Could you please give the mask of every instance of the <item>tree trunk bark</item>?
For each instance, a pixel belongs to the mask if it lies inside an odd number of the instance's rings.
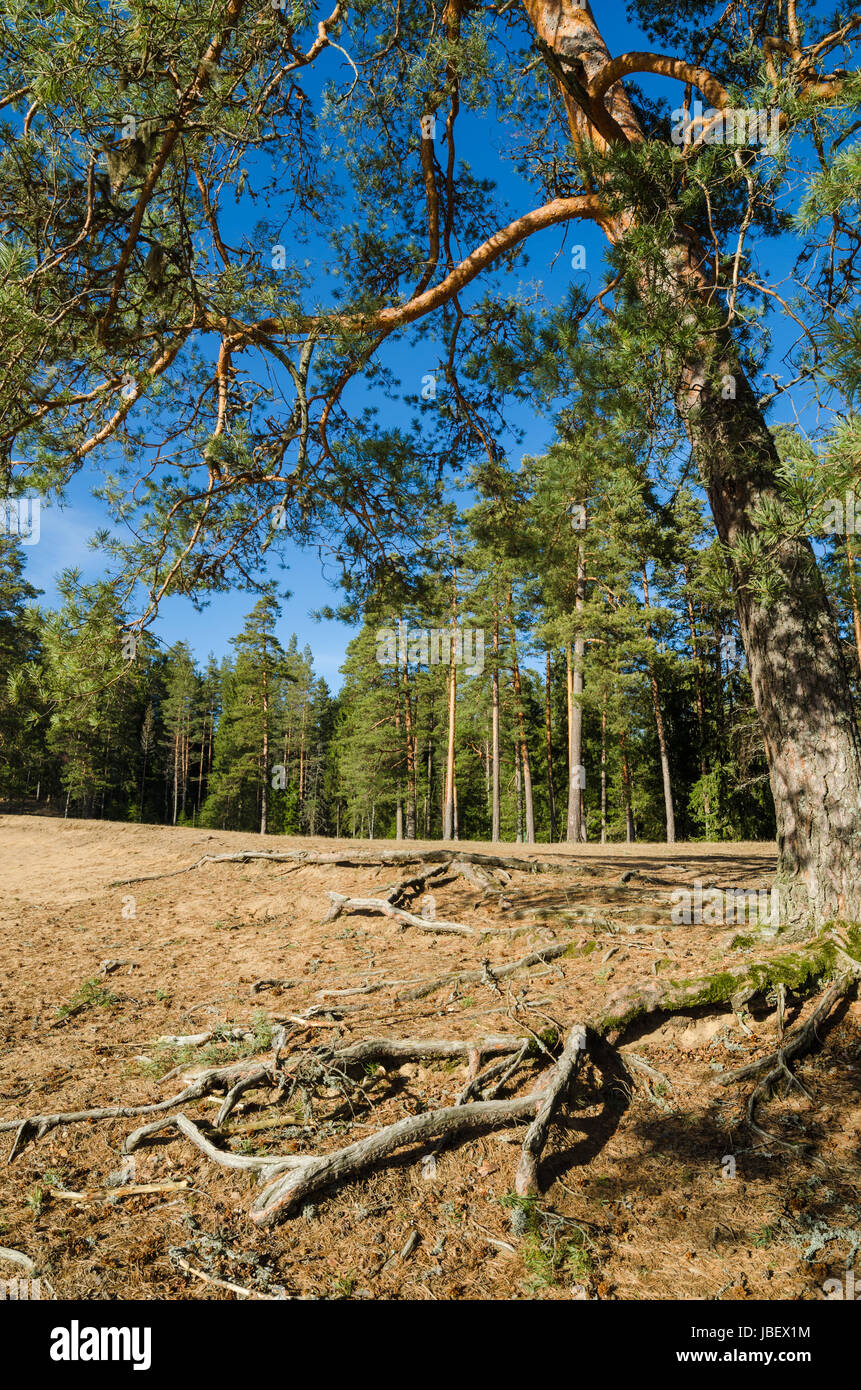
[[[449,662],[448,719],[448,737],[443,817],[443,839],[447,841],[453,839],[455,832],[455,748],[456,722],[456,637],[457,615],[457,581],[454,557],[453,541],[450,535],[452,554],[451,626]]]
[[[674,810],[666,734],[654,662],[651,653],[648,658],[648,668],[658,742],[665,806],[666,844],[675,843],[675,831]],[[645,563],[641,569],[643,588],[644,606],[647,611],[650,605],[649,588]],[[646,618],[646,632],[651,651],[653,640],[651,622]]]
[[[443,839],[447,841],[453,838],[454,826],[455,768],[456,702],[456,670],[454,658],[454,638],[452,635],[452,653],[450,658],[448,704],[448,731],[443,824]]]
[[[853,619],[856,653],[860,671],[861,669],[861,613],[859,609],[855,568],[855,560],[854,553],[848,533],[845,539],[849,586]]]
[[[573,698],[582,691],[582,673],[576,673],[571,643],[566,645],[566,681],[568,736],[568,791],[566,841],[570,843],[579,841],[581,816],[580,772],[582,753],[582,706]]]
[[[398,760],[400,756],[401,708],[400,683],[398,679],[398,673],[396,668],[395,679],[396,709],[396,745]],[[403,838],[403,800],[401,792],[400,775],[398,770],[398,791],[396,799],[396,840],[400,842]],[[400,634],[400,623],[398,629]]]
[[[555,797],[553,777],[552,742],[551,676],[551,653],[549,645],[546,652],[545,705],[545,732],[550,829],[551,843],[556,841],[556,820]]]
[[[266,836],[268,817],[269,763],[269,700],[268,677],[265,665],[262,677],[262,695],[263,737],[262,743],[263,775],[261,785],[261,811],[260,834]]]
[[[514,689],[519,741],[520,758],[522,765],[526,829],[526,842],[535,843],[533,792],[529,754],[526,739],[527,735],[525,717],[522,700],[522,689],[519,665],[517,655],[517,645],[512,602],[512,592],[509,588],[508,599],[508,619],[511,637],[512,676]]]
[[[418,760],[412,692],[410,687],[407,654],[405,644],[402,674],[404,705],[407,763],[407,796],[406,819],[406,838],[413,841],[416,837],[417,828],[418,771],[417,766]]]
[[[492,674],[492,840],[495,843],[500,841],[500,702],[499,679],[499,630],[498,611],[495,607],[493,636],[494,652],[494,666]]]
[[[622,787],[626,824],[626,841],[631,844],[635,839],[635,832],[632,808],[631,775],[627,751],[628,732],[624,730],[619,733],[619,740],[621,756],[621,773]]]
[[[690,579],[688,566],[684,564],[683,569],[687,612],[688,616],[695,684],[696,705],[700,748],[700,772],[703,779],[707,776],[706,750],[706,729],[702,659],[696,626],[694,606],[690,589]],[[703,803],[705,819],[705,828],[706,840],[710,840],[710,829],[711,811],[709,794],[705,793]]]
[[[584,688],[584,670],[585,644],[578,620],[578,628],[573,647],[573,661],[570,643],[566,649],[568,673],[569,769],[569,787],[566,838],[569,843],[575,843],[585,839],[585,829],[582,811],[583,801],[582,790],[582,727],[583,715],[580,697]],[[585,604],[585,541],[581,538],[578,547],[575,611],[579,619]]]
[[[514,754],[514,771],[516,814],[515,837],[517,843],[523,842],[522,786],[520,744],[516,739],[513,744]]]
[[[173,783],[173,800],[172,823],[177,825],[178,809],[179,783],[179,742],[180,736],[178,723],[174,733]]]
[[[606,843],[607,821],[607,773],[606,769],[607,751],[607,742],[606,738],[607,728],[607,700],[606,689],[604,689],[602,697],[601,736],[601,825],[600,840],[602,844]]]

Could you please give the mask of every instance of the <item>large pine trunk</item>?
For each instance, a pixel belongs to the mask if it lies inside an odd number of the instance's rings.
[[[786,915],[792,920],[810,913],[819,921],[835,916],[861,920],[861,749],[841,642],[822,578],[809,542],[796,539],[784,542],[772,560],[780,575],[783,591],[768,605],[756,600],[741,562],[731,562],[738,617],[767,757],[777,823],[780,883]],[[724,365],[735,378],[735,400],[726,400],[703,380],[703,371],[690,370],[681,404],[719,535],[731,554],[740,537],[756,528],[751,512],[758,502],[774,494],[778,455],[750,387],[733,358]]]
[[[754,393],[742,371],[729,334],[721,346],[710,340],[685,366],[676,394],[720,539],[727,548],[741,632],[766,751],[777,823],[782,916],[820,920],[838,916],[861,921],[861,752],[851,693],[836,625],[810,543],[802,539],[786,540],[773,560],[783,584],[780,593],[768,605],[756,599],[737,551],[739,540],[756,532],[756,504],[776,495],[777,452]],[[570,0],[521,0],[539,38],[582,81],[591,82],[610,58],[587,3]],[[669,300],[682,320],[693,317],[698,296],[705,292],[701,251],[690,236],[679,229],[675,245],[667,246],[662,276],[640,285],[643,299]],[[605,102],[623,129],[635,140],[641,133],[621,82],[610,90]],[[569,94],[563,91],[575,148],[603,139]],[[619,240],[630,227],[631,217],[615,216],[602,224],[611,240]],[[734,383],[732,395],[713,385],[728,378]]]

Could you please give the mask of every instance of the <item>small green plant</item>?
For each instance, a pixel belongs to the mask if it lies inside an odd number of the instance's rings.
[[[543,1055],[543,1050],[553,1051],[558,1047],[560,1039],[558,1031],[553,1028],[547,1028],[537,1034],[530,1042],[528,1050],[529,1055]]]
[[[47,1192],[45,1187],[38,1183],[30,1189],[25,1200],[34,1217],[38,1217],[42,1211]]]
[[[333,1279],[333,1289],[335,1298],[342,1298],[346,1299],[350,1298],[355,1288],[356,1282],[355,1276],[350,1274]]]
[[[92,1007],[110,1007],[117,1003],[117,996],[104,986],[96,979],[87,979],[80,987],[68,1005],[57,1006],[58,1019],[64,1019]]]
[[[764,1248],[772,1244],[777,1234],[776,1227],[765,1225],[757,1234],[752,1237],[752,1245],[759,1248]]]
[[[274,1028],[272,1022],[262,1010],[257,1010],[252,1016],[252,1025],[254,1033],[253,1044],[255,1050],[265,1050],[271,1046],[274,1034]]]
[[[501,1199],[501,1204],[512,1212],[512,1225],[516,1235],[520,1236],[520,1252],[529,1277],[529,1290],[534,1292],[557,1283],[563,1278],[579,1283],[593,1270],[593,1263],[587,1234],[576,1222],[541,1209],[535,1196],[523,1197],[510,1194]]]

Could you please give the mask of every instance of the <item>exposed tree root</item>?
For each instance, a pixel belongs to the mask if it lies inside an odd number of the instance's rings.
[[[570,949],[570,943],[550,945],[530,953],[517,961],[502,966],[485,964],[480,970],[453,972],[435,978],[403,991],[397,996],[400,1001],[414,1001],[425,997],[448,985],[454,986],[481,981],[486,977],[486,968],[496,980],[507,977],[520,970],[564,956]]]
[[[447,1139],[456,1135],[514,1122],[532,1114],[543,1095],[539,1092],[510,1100],[482,1101],[460,1106],[456,1105],[406,1118],[368,1137],[331,1154],[309,1159],[304,1167],[277,1178],[253,1200],[250,1210],[251,1219],[256,1225],[267,1226],[286,1216],[318,1191],[337,1182],[353,1179],[375,1163],[406,1144],[425,1141],[444,1135]]]
[[[7,1161],[11,1163],[30,1141],[41,1139],[54,1128],[63,1125],[122,1118],[129,1118],[168,1111],[178,1105],[199,1099],[225,1086],[229,1079],[238,1078],[246,1072],[261,1080],[270,1076],[269,1070],[258,1057],[251,1062],[242,1062],[221,1068],[210,1068],[200,1073],[178,1094],[163,1101],[135,1106],[108,1106],[70,1112],[59,1112],[28,1117],[22,1120],[0,1121],[0,1132],[16,1131],[12,1147]]]
[[[538,1167],[547,1139],[550,1125],[556,1110],[567,1091],[586,1054],[587,1036],[585,1028],[581,1025],[575,1025],[570,1031],[563,1051],[551,1075],[536,1115],[523,1142],[521,1158],[515,1178],[515,1190],[520,1197],[539,1193]]]
[[[810,1050],[819,1040],[817,1029],[826,1018],[836,1003],[848,993],[853,983],[853,977],[847,973],[832,982],[803,1026],[793,1031],[775,1052],[726,1073],[719,1078],[720,1084],[726,1085],[755,1076],[764,1071],[781,1070],[781,1065]]]
[[[385,916],[405,926],[413,927],[433,934],[475,936],[479,933],[472,927],[458,923],[424,919],[402,908],[395,906],[385,898],[370,897],[366,898],[353,897],[329,890],[327,894],[332,904],[323,922],[327,923],[338,918],[342,913],[364,912]]]
[[[511,935],[524,930],[523,926],[510,928],[486,927],[473,927],[460,923],[423,918],[395,905],[386,898],[367,897],[352,897],[330,890],[326,893],[333,904],[323,921],[327,923],[338,918],[343,912],[364,912],[385,916],[405,927],[412,927],[432,934],[477,937],[492,935]]]
[[[369,1039],[332,1052],[332,1061],[345,1065],[360,1063],[395,1061],[402,1063],[409,1061],[446,1059],[454,1057],[469,1057],[472,1052],[482,1056],[509,1054],[518,1050],[527,1039],[514,1035],[492,1035],[477,1039],[465,1041],[444,1039]]]
[[[819,1041],[818,1026],[823,1023],[837,1002],[848,994],[855,981],[853,974],[846,972],[829,986],[806,1022],[785,1039],[774,1053],[738,1068],[719,1079],[725,1085],[768,1071],[767,1075],[759,1081],[747,1101],[747,1121],[751,1130],[766,1142],[788,1149],[796,1149],[804,1146],[786,1141],[758,1125],[756,1117],[758,1105],[768,1098],[776,1084],[782,1079],[795,1086],[807,1095],[805,1089],[789,1067],[789,1062],[811,1050]],[[782,1032],[782,1006],[779,1026]]]
[[[610,1048],[624,1070],[640,1070],[653,1080],[668,1081],[641,1059],[617,1049],[618,1042],[634,1021],[711,1006],[729,1010],[740,997],[777,995],[780,1012],[786,987],[799,996],[813,992],[824,978],[832,978],[806,1023],[781,1040],[777,1052],[720,1077],[724,1085],[765,1074],[747,1103],[750,1129],[763,1136],[756,1120],[756,1105],[782,1076],[794,1082],[788,1063],[817,1042],[817,1028],[857,980],[861,967],[841,946],[820,937],[791,954],[726,968],[714,975],[687,980],[656,980],[614,994],[593,1017],[570,1027],[562,1051],[544,1075],[525,1084],[526,1094],[500,1096],[519,1071],[545,1054],[551,1062],[558,1043],[518,1022],[519,1032],[474,1038],[366,1037],[350,1043],[323,1043],[294,1033],[290,1051],[282,1028],[269,1056],[184,1071],[180,1093],[161,1101],[32,1116],[0,1122],[0,1131],[15,1131],[10,1162],[31,1139],[41,1138],[58,1125],[153,1116],[127,1137],[123,1150],[128,1154],[155,1136],[175,1131],[210,1161],[224,1168],[254,1172],[263,1186],[250,1205],[250,1219],[264,1227],[289,1216],[323,1188],[357,1178],[405,1145],[434,1142],[428,1161],[453,1139],[497,1126],[529,1122],[514,1182],[517,1195],[528,1198],[539,1191],[539,1166],[555,1119],[588,1055]],[[257,1089],[273,1093],[269,1105],[289,1104],[296,1092],[308,1106],[313,1088],[340,1091],[352,1109],[351,1095],[365,1103],[367,1066],[464,1058],[470,1073],[455,1103],[405,1118],[330,1153],[251,1156],[220,1147],[224,1125],[242,1095]],[[440,866],[398,883],[384,898],[356,899],[330,893],[336,912],[369,908],[426,929],[479,937],[482,931],[456,923],[426,922],[396,904],[452,870],[451,855]],[[444,986],[484,980],[493,983],[520,970],[561,957],[568,943],[544,947],[505,965],[449,973],[408,987],[398,998],[419,999]],[[182,1108],[217,1092],[225,1095],[213,1125],[190,1118]],[[315,1127],[320,1136],[331,1133],[339,1112],[299,1130],[303,1138]],[[287,1016],[304,1029],[315,1026],[307,1015]],[[211,1033],[181,1038],[185,1044],[205,1041]]]
[[[276,1170],[302,1165],[303,1159],[286,1156],[277,1159],[239,1154],[217,1148],[187,1116],[180,1112],[141,1127],[130,1134],[124,1142],[123,1153],[131,1154],[149,1138],[170,1129],[175,1129],[188,1139],[211,1161],[220,1166],[235,1170],[262,1172],[272,1175]]]
[[[345,853],[341,851],[318,852],[312,851],[246,851],[216,855],[203,855],[195,862],[180,869],[159,874],[123,878],[111,882],[110,887],[159,880],[192,872],[209,863],[244,863],[260,861],[294,864],[299,867],[310,865],[326,865],[336,867],[381,867],[400,864],[437,864],[447,868],[455,863],[524,872],[576,872],[591,876],[597,872],[593,867],[568,856],[543,860],[532,857],[497,856],[478,852],[442,850],[404,850]]]

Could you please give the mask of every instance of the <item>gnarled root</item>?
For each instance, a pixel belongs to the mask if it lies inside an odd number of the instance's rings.
[[[555,1111],[565,1096],[586,1054],[587,1046],[586,1028],[576,1024],[570,1032],[563,1051],[552,1072],[536,1115],[524,1140],[521,1157],[515,1180],[515,1190],[520,1197],[539,1193],[538,1168]]]
[[[404,1119],[367,1138],[325,1156],[306,1159],[305,1165],[274,1179],[256,1197],[250,1209],[251,1220],[258,1225],[267,1226],[289,1214],[316,1192],[336,1182],[353,1179],[374,1163],[408,1143],[444,1138],[516,1121],[538,1113],[528,1132],[521,1165],[536,1167],[545,1143],[552,1117],[586,1051],[586,1031],[580,1024],[572,1028],[562,1056],[543,1089],[509,1100],[466,1102]]]

